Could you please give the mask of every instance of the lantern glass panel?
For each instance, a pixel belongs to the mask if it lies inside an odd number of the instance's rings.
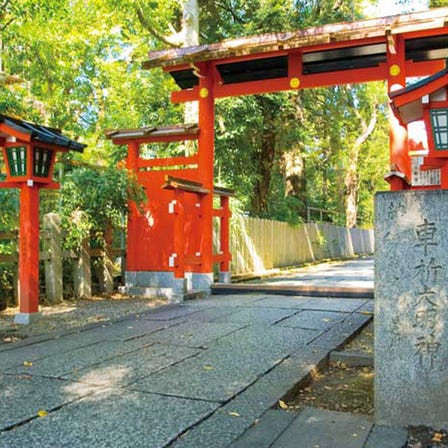
[[[48,177],[52,161],[53,154],[53,150],[46,148],[38,147],[34,147],[34,158],[33,175],[37,177]]]
[[[435,145],[435,149],[440,150],[448,150],[448,108],[442,108],[438,109],[431,109],[431,123]]]
[[[13,147],[7,147],[6,151],[10,173],[10,176],[13,177],[25,176],[27,167],[27,150],[26,146],[17,146]]]

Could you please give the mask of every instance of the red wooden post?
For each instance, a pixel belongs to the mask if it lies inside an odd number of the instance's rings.
[[[15,321],[21,323],[29,323],[30,313],[38,313],[39,291],[39,187],[35,185],[31,187],[25,184],[20,187],[20,227],[19,250],[19,301],[20,315],[16,316]]]
[[[407,179],[410,183],[411,175],[411,161],[408,152],[407,130],[398,121],[390,107],[389,108],[389,125],[390,147],[390,164],[405,176],[402,178],[396,178],[390,184],[390,188],[394,191],[408,189],[409,185]],[[389,92],[406,87],[405,52],[404,39],[400,36],[389,34],[387,40],[387,60],[388,72],[387,79]]]
[[[200,131],[198,143],[198,162],[199,180],[207,190],[213,191],[214,159],[214,125],[215,117],[214,96],[213,87],[214,83],[213,76],[213,67],[206,63],[200,65],[200,71],[201,77],[199,81],[199,127]],[[202,260],[200,267],[202,273],[213,273],[213,196],[211,192],[205,196],[201,202],[201,210],[203,223],[202,230],[201,252]]]
[[[174,213],[175,217],[173,241],[174,253],[172,256],[174,257],[174,274],[175,278],[184,278],[185,274],[185,252],[186,248],[185,246],[186,242],[185,235],[185,224],[184,201],[184,191],[176,189],[174,192],[174,199],[176,202],[174,206]]]
[[[136,204],[132,203],[128,205],[130,209],[128,219],[127,246],[126,271],[136,271],[137,269],[136,262],[137,264],[137,259],[139,240],[134,236],[138,234],[138,212]],[[128,144],[128,153],[126,161],[126,168],[133,174],[138,175],[139,145],[137,142],[132,142]]]

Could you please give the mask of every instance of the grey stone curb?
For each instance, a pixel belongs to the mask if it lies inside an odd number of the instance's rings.
[[[374,367],[374,358],[373,354],[366,353],[361,351],[332,351],[330,354],[330,363],[343,363],[349,367],[363,367],[361,366],[370,367]]]

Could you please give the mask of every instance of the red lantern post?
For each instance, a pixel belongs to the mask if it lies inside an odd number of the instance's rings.
[[[20,188],[19,261],[19,312],[15,317],[15,323],[28,324],[38,315],[39,289],[39,189],[44,188],[58,188],[58,184],[53,182],[52,177],[56,152],[65,152],[69,150],[83,151],[85,145],[69,139],[61,134],[60,130],[30,123],[0,114],[0,147],[2,151],[6,168],[6,180],[0,183],[0,188]]]

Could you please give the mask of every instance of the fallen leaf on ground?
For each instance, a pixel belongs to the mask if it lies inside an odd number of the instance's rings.
[[[236,412],[232,411],[228,413],[230,416],[236,417],[240,417],[240,414]]]
[[[281,400],[280,399],[278,403],[280,408],[286,410],[288,409],[288,405],[283,401]]]
[[[215,369],[214,368],[214,367],[209,365],[205,365],[203,366],[204,370],[210,371]]]
[[[436,442],[437,443],[442,441],[444,437],[444,434],[437,432],[435,432],[432,438],[432,442]]]
[[[42,418],[48,416],[48,412],[44,410],[39,410],[37,413],[38,416]]]
[[[29,361],[25,361],[24,360],[23,365],[27,367],[31,367],[33,364],[33,363]]]

